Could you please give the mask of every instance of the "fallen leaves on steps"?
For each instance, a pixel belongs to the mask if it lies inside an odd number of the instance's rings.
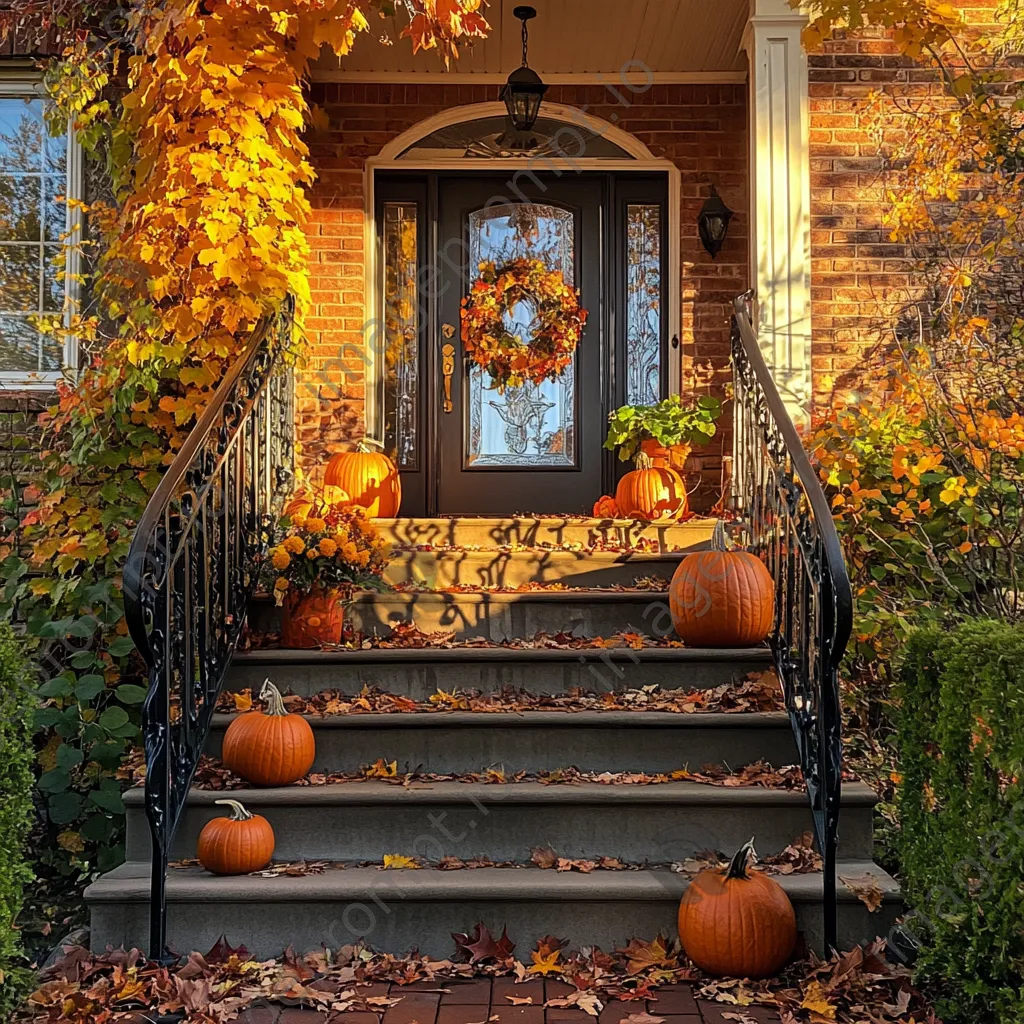
[[[499,766],[490,766],[478,772],[446,773],[399,771],[397,762],[381,759],[356,771],[340,772],[314,772],[292,784],[298,787],[380,782],[405,787],[443,782],[457,782],[465,784],[506,785],[533,783],[549,786],[592,784],[613,786],[650,785],[685,782],[729,788],[757,788],[803,792],[804,786],[802,772],[796,764],[775,768],[766,762],[758,761],[732,772],[722,765],[706,765],[700,772],[682,768],[667,773],[582,771],[572,766],[532,773],[525,770],[509,773]],[[249,788],[241,778],[231,772],[219,761],[207,755],[201,755],[192,784],[195,789],[223,791]],[[136,785],[141,785],[145,775],[140,769],[134,779]],[[854,776],[845,772],[844,779],[853,780]]]
[[[784,708],[778,681],[773,669],[748,674],[742,681],[703,689],[686,688],[668,689],[652,685],[615,692],[601,692],[572,688],[563,693],[539,694],[510,687],[488,694],[474,689],[448,691],[439,689],[425,702],[365,686],[355,695],[328,688],[308,697],[288,693],[283,699],[288,712],[314,716],[323,716],[391,713],[426,714],[454,711],[470,711],[483,714],[524,713],[539,711],[629,711],[633,712],[660,711],[688,714],[703,712],[739,713],[780,711]],[[233,693],[223,692],[218,699],[217,710],[224,713],[247,712],[254,707],[253,692],[248,688]]]
[[[661,868],[691,877],[706,869],[728,865],[729,857],[720,851],[707,851],[678,862],[629,862],[613,856],[598,856],[592,859],[560,857],[551,847],[534,847],[529,863],[513,861],[495,861],[485,855],[464,859],[449,855],[434,863],[420,857],[401,854],[386,854],[381,861],[361,861],[351,864],[339,861],[317,860],[273,863],[264,869],[250,873],[250,877],[298,877],[323,874],[326,870],[343,870],[349,867],[375,867],[379,870],[413,870],[432,869],[442,871],[474,870],[492,868],[514,870],[528,869],[553,870],[558,873],[573,872],[588,874],[594,871],[638,871]],[[813,848],[812,835],[808,831],[779,853],[759,859],[753,868],[772,874],[801,874],[821,871],[821,858]],[[200,868],[199,860],[193,858],[170,862],[169,867],[177,869]]]

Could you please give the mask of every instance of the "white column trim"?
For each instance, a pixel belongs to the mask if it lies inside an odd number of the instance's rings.
[[[787,0],[751,0],[751,13],[744,39],[750,70],[751,281],[756,291],[757,327],[761,346],[780,392],[796,423],[806,422],[812,398],[810,266],[810,198],[808,61],[800,39],[807,15],[789,7]]]

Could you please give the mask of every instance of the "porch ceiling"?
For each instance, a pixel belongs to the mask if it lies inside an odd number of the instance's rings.
[[[547,79],[602,73],[618,75],[629,61],[640,62],[661,78],[741,78],[746,64],[739,48],[748,13],[748,0],[599,0],[533,0],[539,15],[530,25],[530,65]],[[446,70],[435,52],[422,52],[414,56],[408,39],[398,40],[399,19],[386,17],[384,30],[396,45],[381,47],[374,36],[382,34],[375,23],[360,37],[352,53],[341,59],[326,51],[315,66],[314,77],[377,80],[438,75]],[[492,27],[489,37],[464,50],[449,72],[461,79],[501,79],[520,64],[521,45],[520,26],[511,13],[518,0],[491,0],[486,13]]]

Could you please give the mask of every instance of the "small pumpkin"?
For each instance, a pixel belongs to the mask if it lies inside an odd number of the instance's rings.
[[[361,441],[356,451],[336,454],[329,461],[324,474],[324,496],[331,504],[349,501],[364,508],[369,516],[375,518],[392,518],[398,515],[401,502],[401,481],[395,466],[384,453],[372,450]]]
[[[618,508],[614,497],[607,495],[603,495],[594,503],[592,514],[594,518],[611,519],[618,518]]]
[[[221,758],[226,767],[251,783],[262,786],[282,786],[302,778],[309,770],[315,758],[315,739],[309,723],[300,715],[286,712],[279,689],[267,678],[258,697],[267,704],[266,710],[254,710],[240,715],[231,722],[224,735]]]
[[[675,571],[669,589],[669,607],[676,633],[688,644],[707,647],[747,647],[762,643],[771,629],[774,615],[774,583],[770,573],[761,560],[748,551],[714,551],[695,552],[684,558]]]
[[[647,520],[675,520],[687,511],[687,495],[682,477],[674,470],[665,465],[654,465],[648,455],[641,451],[636,460],[637,468],[623,476],[616,489],[615,500],[620,517]]]
[[[687,956],[702,970],[712,975],[746,978],[765,978],[776,974],[791,958],[796,944],[797,930],[794,909],[786,893],[776,881],[762,872],[749,872],[749,863],[754,851],[752,839],[736,853],[726,871],[720,868],[703,871],[692,880],[683,895],[678,912],[679,937]]]
[[[230,806],[232,813],[231,817],[217,817],[207,822],[200,833],[197,844],[197,857],[204,868],[216,874],[227,875],[244,874],[262,869],[270,862],[274,852],[275,838],[272,826],[263,816],[251,814],[240,802],[230,799],[220,799],[215,804]]]

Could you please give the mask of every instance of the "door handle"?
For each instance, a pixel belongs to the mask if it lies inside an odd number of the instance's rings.
[[[443,397],[443,410],[446,414],[452,412],[453,406],[451,394],[452,384],[452,377],[455,368],[454,345],[447,343],[442,346]]]

